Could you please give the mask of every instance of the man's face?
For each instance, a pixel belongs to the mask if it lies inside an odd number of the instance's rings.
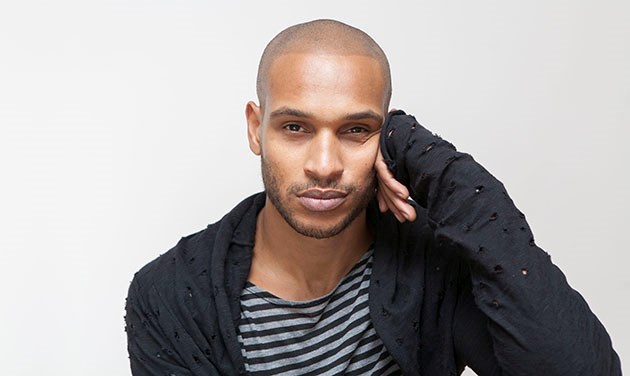
[[[250,146],[255,153],[261,155],[263,182],[270,202],[295,231],[303,235],[318,238],[327,238],[339,234],[363,211],[374,194],[376,183],[373,167],[378,149],[379,134],[386,108],[385,84],[380,67],[374,58],[356,55],[310,54],[293,53],[279,56],[270,67],[263,109],[249,103],[248,115]]]

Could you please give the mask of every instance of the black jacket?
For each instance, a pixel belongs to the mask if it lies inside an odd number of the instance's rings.
[[[386,161],[398,180],[407,185],[417,205],[418,220],[400,225],[391,214],[380,214],[374,205],[368,209],[368,219],[376,230],[373,272],[370,287],[370,312],[374,327],[405,375],[457,375],[468,365],[480,375],[621,375],[620,364],[607,333],[581,296],[569,286],[562,272],[552,263],[548,254],[536,246],[525,217],[514,205],[501,183],[468,155],[457,152],[453,146],[420,126],[413,117],[399,111],[389,114],[381,134],[381,149]],[[182,239],[175,247],[137,272],[129,289],[126,318],[129,354],[133,375],[233,375],[245,373],[236,330],[240,312],[239,298],[249,273],[257,214],[266,201],[262,193],[246,199],[218,222],[202,231]]]

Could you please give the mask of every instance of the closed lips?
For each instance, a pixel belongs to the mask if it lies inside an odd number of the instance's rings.
[[[307,190],[298,195],[300,202],[308,209],[314,211],[327,211],[332,210],[339,206],[344,200],[347,195],[345,192],[330,190]]]

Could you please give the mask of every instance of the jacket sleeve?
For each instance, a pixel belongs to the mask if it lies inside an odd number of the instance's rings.
[[[425,129],[413,117],[396,110],[388,115],[381,134],[381,150],[387,164],[399,181],[409,187],[411,196],[418,204],[427,209],[430,224],[437,239],[456,248],[470,267],[470,276],[466,282],[473,298],[461,298],[459,305],[473,304],[477,307],[459,308],[455,317],[454,343],[459,357],[468,364],[488,364],[487,360],[474,358],[489,355],[474,350],[475,342],[469,337],[475,333],[464,328],[482,328],[487,332],[478,334],[484,342],[489,336],[494,360],[504,375],[621,375],[619,359],[613,349],[608,334],[581,296],[569,286],[563,274],[551,261],[549,255],[537,246],[523,214],[516,208],[502,184],[468,154],[457,152],[454,146]],[[460,322],[467,320],[471,321],[469,326]]]
[[[143,285],[140,271],[134,278],[129,289],[125,307],[126,313],[125,317],[129,357],[132,374],[136,376],[162,375],[173,376],[217,376],[221,374],[215,365],[199,347],[197,343],[175,317],[169,305],[165,303],[154,285],[147,281]]]
[[[186,376],[193,375],[184,365],[178,354],[172,350],[172,346],[160,325],[159,320],[160,312],[149,303],[152,299],[147,289],[142,289],[138,286],[138,282],[135,278],[129,289],[125,307],[126,311],[125,317],[129,357],[132,374],[136,376],[171,375]]]

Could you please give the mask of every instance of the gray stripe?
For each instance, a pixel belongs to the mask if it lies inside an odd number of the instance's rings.
[[[239,326],[239,340],[247,371],[254,374],[261,372],[276,375],[290,375],[311,373],[319,375],[337,375],[349,372],[358,371],[365,375],[386,374],[400,374],[400,371],[376,334],[369,317],[368,293],[369,279],[371,274],[372,250],[369,250],[332,292],[323,297],[306,302],[291,302],[276,297],[252,285],[243,289],[241,304],[241,320]]]

